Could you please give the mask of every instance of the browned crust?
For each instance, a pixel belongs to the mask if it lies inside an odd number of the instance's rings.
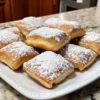
[[[26,55],[20,58],[16,58],[14,61],[13,58],[11,55],[12,54],[7,54],[6,52],[2,51],[0,51],[0,61],[6,64],[7,66],[8,64],[8,68],[9,67],[13,70],[15,70],[19,68],[19,66],[20,68],[22,64],[27,61],[36,56],[38,54],[33,53],[35,54]]]
[[[86,49],[90,49],[97,53],[99,56],[100,54],[100,43],[98,43],[94,41],[90,41],[86,42],[81,39],[78,44],[83,47],[88,48]]]
[[[61,38],[61,41],[57,42],[59,41],[57,41],[53,38],[48,39],[44,38],[43,38],[40,36],[35,35],[33,36],[28,36],[25,42],[29,45],[33,46],[34,47],[40,48],[46,50],[54,51],[55,52],[62,48],[64,46],[68,43],[69,43],[70,39],[71,38],[65,35]]]
[[[61,82],[69,75],[75,70],[72,68],[63,73],[57,78],[53,80],[51,80],[51,81],[41,77],[37,75],[33,72],[31,72],[26,68],[23,67],[23,70],[33,79],[40,83],[45,87],[48,88],[52,88],[53,86],[53,84],[57,84]],[[62,76],[64,77],[61,77]]]
[[[64,24],[63,25],[59,25],[55,26],[55,27],[51,25],[47,25],[48,27],[55,28],[62,30],[67,34],[71,36],[71,40],[76,38],[83,37],[81,36],[85,35],[86,31],[82,28],[81,27],[76,29],[72,26]]]
[[[23,27],[22,27],[20,23],[16,23],[15,26],[16,27],[20,30],[25,37],[27,36],[25,35],[27,35],[31,32],[29,30]]]
[[[47,82],[47,80],[40,77],[33,73],[32,73],[25,68],[23,66],[23,71],[25,71],[30,77],[38,82],[39,82],[44,86],[47,88],[52,88],[53,82],[48,80]]]

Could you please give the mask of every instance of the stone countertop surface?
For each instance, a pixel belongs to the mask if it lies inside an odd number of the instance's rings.
[[[62,19],[70,20],[74,20],[79,22],[86,31],[91,31],[100,32],[100,7],[93,7],[95,8],[91,8],[79,10],[65,13],[58,14],[46,16],[42,17],[43,21],[44,20],[50,17],[58,17]],[[100,100],[100,77],[99,79],[81,89],[62,97],[54,99],[52,100]],[[0,78],[0,100],[31,100],[27,98],[22,95],[10,86]],[[10,27],[12,27],[14,23],[15,22],[8,22],[6,23],[1,23],[0,26],[0,30],[3,29]]]

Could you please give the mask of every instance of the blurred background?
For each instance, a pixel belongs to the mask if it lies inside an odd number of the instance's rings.
[[[28,16],[36,16],[36,17],[48,15],[53,14],[64,12],[68,12],[69,11],[81,9],[86,8],[98,6],[100,6],[100,0],[0,0],[0,23],[3,22],[11,21],[21,19]]]

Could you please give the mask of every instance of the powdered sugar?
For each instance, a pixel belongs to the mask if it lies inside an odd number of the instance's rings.
[[[0,33],[0,42],[1,44],[0,45],[2,45],[14,42],[16,41],[20,41],[21,39],[19,36],[10,31],[6,30],[1,30]]]
[[[12,27],[4,29],[4,30],[11,32],[20,36],[21,32],[20,31],[17,27]]]
[[[10,27],[10,28],[3,29],[10,32],[12,32],[16,31],[20,32],[18,28],[14,27]]]
[[[56,39],[58,41],[60,41],[60,37],[64,37],[63,36],[67,34],[63,32],[65,31],[63,31],[58,29],[45,27],[40,27],[42,28],[39,28],[35,30],[34,29],[31,33],[30,31],[30,35],[29,33],[27,37],[30,36],[34,35],[38,35],[44,38],[52,38],[52,37]]]
[[[78,22],[74,21],[66,21],[66,24],[72,26],[77,29],[78,28],[80,28],[80,24]]]
[[[27,17],[18,22],[19,23],[21,23],[19,25],[25,28],[30,31],[32,31],[32,30],[37,28],[41,26],[42,25],[43,25],[42,19],[41,21],[39,18],[33,17]]]
[[[43,78],[46,78],[48,80],[53,80],[61,75],[61,74],[70,69],[73,68],[72,64],[68,61],[64,59],[61,55],[54,53],[50,51],[47,51],[43,53],[30,60],[29,61],[24,63],[24,67],[31,71],[32,72],[33,72]]]
[[[97,55],[97,54],[89,49],[84,48],[73,44],[70,44],[64,48],[60,51],[60,54],[66,58],[67,59],[75,63],[81,63],[83,66],[93,59],[93,57]]]
[[[92,42],[91,41],[99,42],[100,44],[100,33],[92,32],[87,32],[85,36],[82,37],[82,41],[85,41],[90,42],[88,41]]]
[[[20,41],[18,42],[14,42],[2,48],[1,51],[3,51],[12,56],[14,61],[15,60],[17,59],[15,58],[20,58],[25,56],[26,55],[36,54],[38,53],[34,50],[35,49],[30,46],[28,46],[24,43]]]
[[[63,24],[66,24],[71,26],[75,28],[80,28],[80,24],[78,22],[74,21],[63,20],[59,18],[50,18],[46,20],[45,23],[47,26],[55,26],[53,27],[59,26]]]

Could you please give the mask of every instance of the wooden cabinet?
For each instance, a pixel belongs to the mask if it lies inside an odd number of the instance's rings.
[[[58,13],[58,0],[28,0],[28,5],[29,9],[28,7],[29,11],[29,15],[40,16],[48,15],[51,14]]]
[[[4,21],[4,17],[3,6],[0,6],[0,22],[3,22]]]
[[[51,14],[58,13],[58,0],[0,0],[0,22],[2,22],[21,19],[24,17],[31,16],[37,16],[35,17],[47,15]]]
[[[40,16],[45,15],[53,14],[58,12],[58,0],[40,0]]]
[[[4,16],[5,18],[4,14],[4,10],[5,0],[0,0],[0,22],[2,22],[5,20]]]

